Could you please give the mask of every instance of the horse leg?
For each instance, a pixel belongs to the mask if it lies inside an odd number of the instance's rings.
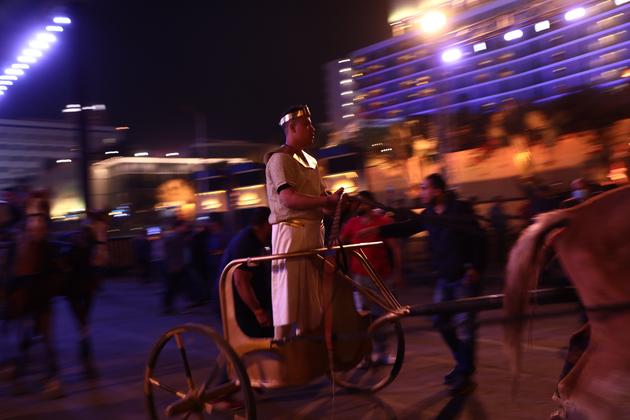
[[[79,325],[79,333],[80,337],[79,342],[79,355],[84,371],[85,376],[89,378],[94,378],[98,375],[93,362],[92,351],[91,329],[88,320],[91,307],[92,298],[91,293],[85,293],[85,296],[80,296],[76,294],[68,297],[69,302],[73,313]]]
[[[33,322],[29,319],[19,321],[19,325],[20,333],[18,334],[19,338],[18,353],[15,359],[15,366],[13,372],[13,386],[12,393],[15,395],[21,395],[27,392],[22,381],[28,365],[28,354],[32,344],[33,328]]]
[[[41,332],[46,351],[48,362],[48,370],[45,384],[44,385],[44,393],[47,398],[54,399],[62,397],[63,393],[59,376],[59,370],[57,361],[57,357],[52,338],[52,327],[51,318],[52,312],[49,304],[37,317],[38,330]]]

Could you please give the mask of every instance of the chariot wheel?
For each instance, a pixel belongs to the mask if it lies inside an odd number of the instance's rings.
[[[145,369],[144,386],[146,405],[150,418],[155,419],[168,418],[189,419],[242,419],[251,420],[256,418],[255,401],[248,376],[239,358],[224,338],[209,326],[197,324],[186,324],[171,329],[162,335],[153,346]]]
[[[363,347],[361,355],[354,360],[360,360],[350,368],[339,371],[335,371],[332,376],[335,383],[348,390],[360,392],[375,392],[383,388],[392,382],[400,371],[403,363],[405,350],[405,343],[403,329],[398,319],[389,319],[378,323],[372,323],[366,333],[368,338],[368,345]]]

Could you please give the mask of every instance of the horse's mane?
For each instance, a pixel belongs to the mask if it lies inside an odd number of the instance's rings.
[[[505,328],[505,343],[513,372],[518,373],[521,359],[521,343],[525,322],[523,318],[529,307],[529,292],[536,288],[545,248],[545,239],[550,232],[568,225],[571,215],[570,210],[560,210],[539,215],[536,219],[534,224],[525,229],[511,251],[506,271],[504,310],[508,319]]]

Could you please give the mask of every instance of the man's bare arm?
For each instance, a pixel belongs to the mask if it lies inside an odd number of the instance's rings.
[[[296,192],[293,187],[288,187],[281,190],[279,194],[280,201],[282,205],[293,210],[306,210],[320,208],[325,208],[333,206],[338,202],[344,189],[341,189],[331,195],[314,196]]]
[[[271,318],[261,305],[257,298],[251,285],[251,280],[253,276],[251,272],[239,269],[235,269],[234,272],[234,282],[237,292],[243,301],[254,314],[257,320],[261,326],[271,326],[272,324]]]

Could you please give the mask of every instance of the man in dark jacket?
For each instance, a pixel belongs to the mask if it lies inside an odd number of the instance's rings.
[[[478,222],[470,203],[457,199],[452,192],[447,191],[445,181],[440,174],[431,174],[422,183],[422,197],[427,209],[422,214],[409,220],[379,227],[379,233],[384,237],[407,237],[421,231],[429,231],[428,243],[435,271],[438,276],[434,296],[434,302],[441,302],[479,295],[481,273],[485,267],[486,251],[485,235]],[[445,384],[450,385],[454,392],[462,392],[474,389],[474,384],[470,379],[475,370],[475,351],[476,329],[474,313],[458,313],[456,314],[439,314],[434,317],[434,325],[439,331],[452,353],[456,363],[455,368],[444,377]]]

